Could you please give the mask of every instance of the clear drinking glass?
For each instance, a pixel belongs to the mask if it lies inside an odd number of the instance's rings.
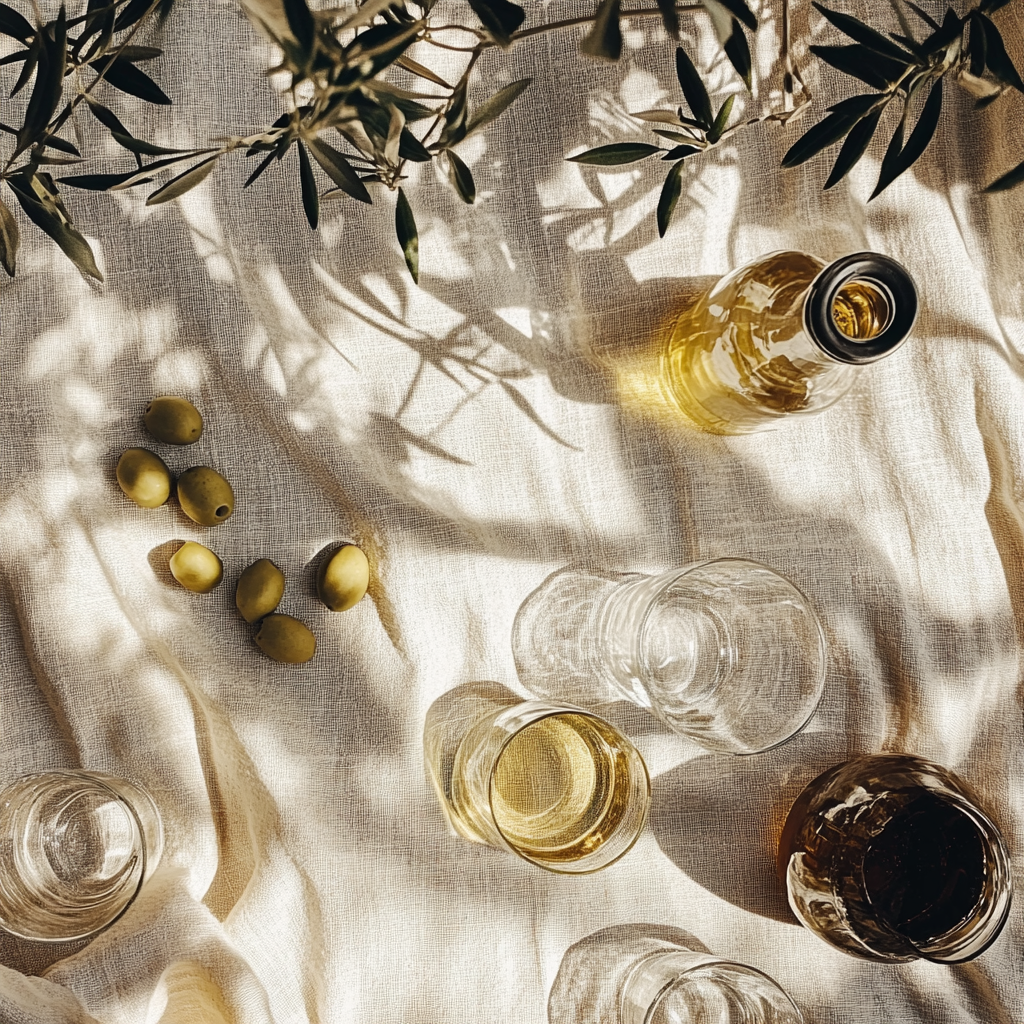
[[[793,1001],[773,979],[755,968],[652,936],[625,937],[622,925],[599,932],[568,950],[564,958],[548,1001],[549,1024],[803,1024],[803,1017]]]
[[[22,938],[44,942],[63,942],[90,937],[110,925],[126,911],[159,862],[163,844],[162,824],[154,802],[142,789],[125,780],[92,771],[60,771],[24,776],[0,792],[0,928]]]
[[[561,570],[549,577],[522,605],[514,622],[512,644],[517,669],[524,686],[539,697],[590,706],[624,698],[649,709],[674,730],[715,751],[748,754],[766,750],[788,740],[803,728],[816,708],[824,688],[827,646],[819,620],[805,596],[789,581],[757,562],[729,558],[697,563],[654,576]]]
[[[911,334],[919,306],[915,284],[906,270],[891,258],[872,252],[853,253],[830,264],[801,251],[782,251],[770,254],[725,276],[676,320],[662,354],[661,385],[672,404],[700,429],[718,434],[741,434],[772,427],[783,417],[817,413],[836,403],[852,387],[858,368],[889,355]]]
[[[424,733],[425,755],[432,782],[451,825],[464,838],[510,851],[544,869],[564,873],[590,873],[611,864],[631,848],[645,825],[650,798],[650,783],[646,767],[637,749],[611,725],[590,712],[569,705],[539,701],[524,701],[497,684],[466,685],[438,700],[428,711]]]
[[[961,963],[980,955],[998,936],[1009,914],[1012,892],[1009,859],[1002,836],[969,787],[950,770],[906,753],[860,756],[829,769],[807,787],[791,809],[780,840],[778,869],[787,887],[790,905],[799,920],[828,943],[859,958],[892,963],[922,959],[943,963]]]

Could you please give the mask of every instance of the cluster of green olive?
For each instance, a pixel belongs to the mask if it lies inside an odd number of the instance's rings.
[[[290,615],[275,613],[284,593],[285,577],[279,567],[265,557],[244,569],[236,588],[236,605],[245,621],[260,625],[254,641],[271,659],[296,665],[311,660],[317,647],[314,635],[305,624]],[[211,467],[199,466],[187,470],[177,479],[176,492],[181,509],[196,523],[211,527],[226,521],[234,511],[234,495],[230,483]],[[344,545],[323,562],[317,576],[317,590],[321,601],[332,611],[344,611],[356,605],[368,590],[369,566],[363,551],[352,545]],[[115,474],[124,494],[142,508],[158,508],[170,498],[173,475],[160,456],[144,448],[130,448],[120,457]],[[204,426],[200,412],[186,399],[169,395],[152,400],[142,417],[147,430],[156,440],[173,445],[192,444],[200,438]],[[190,592],[209,593],[223,580],[223,562],[209,547],[188,540],[169,558],[169,568],[176,581]]]

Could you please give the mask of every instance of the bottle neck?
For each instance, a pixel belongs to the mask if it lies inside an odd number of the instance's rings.
[[[917,289],[909,273],[895,260],[877,253],[861,252],[843,257],[824,268],[812,282],[805,296],[803,314],[805,331],[817,350],[830,359],[844,364],[859,365],[875,362],[897,349],[910,334],[916,320],[918,309]]]

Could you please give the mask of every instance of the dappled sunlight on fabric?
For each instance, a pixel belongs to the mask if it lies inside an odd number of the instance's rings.
[[[729,250],[730,235],[737,218],[742,185],[742,175],[733,151],[733,163],[698,165],[692,176],[687,172],[684,176],[684,197],[664,239],[657,238],[655,231],[652,238],[623,257],[634,280],[640,282],[673,275],[667,272],[678,266],[681,276],[687,273],[713,274],[719,267],[723,275],[733,268],[733,255]],[[680,256],[673,258],[678,249],[684,250]],[[652,196],[651,209],[657,200]]]
[[[168,351],[177,339],[178,329],[177,311],[166,303],[135,311],[125,308],[114,293],[100,294],[87,292],[80,296],[77,308],[60,327],[42,333],[31,343],[24,365],[27,379],[38,379],[59,371],[64,376],[74,367],[83,373],[101,374],[109,371],[116,360],[135,350],[142,358],[153,359]]]

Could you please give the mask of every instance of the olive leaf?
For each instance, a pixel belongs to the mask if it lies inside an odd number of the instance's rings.
[[[664,161],[681,160],[688,156],[701,152],[700,148],[696,146],[688,144],[675,146],[672,150],[667,151],[661,158]]]
[[[313,157],[340,190],[361,202],[371,204],[372,199],[367,189],[344,154],[320,139],[309,139],[306,144]]]
[[[532,78],[526,78],[515,81],[499,90],[477,107],[466,125],[466,135],[471,134],[495,120],[519,98],[532,82]]]
[[[109,58],[103,58],[90,63],[90,67],[102,74],[104,80],[116,89],[156,105],[170,105],[172,101],[152,78],[129,61],[119,58],[109,62]]]
[[[255,182],[258,178],[277,157],[277,153],[275,149],[269,153],[249,176],[243,185],[243,189],[248,187]]]
[[[115,31],[130,27],[140,21],[154,5],[154,0],[130,0],[117,16],[114,25]]]
[[[312,54],[316,31],[316,24],[312,13],[305,0],[282,0],[285,13],[289,27],[298,45],[300,59],[308,61]]]
[[[73,143],[54,135],[47,135],[40,144],[43,146],[50,148],[79,157],[82,155],[78,149]]]
[[[1024,83],[1008,55],[1005,49],[1001,35],[992,21],[983,14],[979,13],[977,17],[983,27],[986,43],[986,65],[996,78],[1002,83],[1024,93]]]
[[[594,148],[566,159],[571,162],[586,164],[608,166],[632,163],[663,151],[660,147],[644,143],[615,143]]]
[[[865,153],[874,135],[885,107],[880,107],[862,118],[849,133],[841,148],[824,187],[827,191],[842,180]]]
[[[1004,191],[1014,188],[1024,182],[1024,161],[1014,168],[994,181],[983,190],[987,193],[992,193]]]
[[[600,0],[591,30],[580,43],[580,50],[585,54],[601,59],[613,61],[619,60],[622,48],[622,38],[619,20],[620,16],[621,0]]]
[[[54,241],[82,273],[101,281],[103,277],[97,266],[89,243],[74,226],[50,176],[42,173],[26,171],[9,177],[8,182],[23,210],[30,219]]]
[[[898,177],[913,165],[922,154],[934,135],[941,112],[943,88],[943,78],[938,78],[934,82],[914,129],[906,143],[899,151],[886,154],[877,184],[869,199],[874,199]]]
[[[146,201],[147,206],[157,205],[176,199],[201,183],[213,171],[219,153],[206,159],[173,178],[151,194]],[[141,183],[141,178],[136,175],[133,184]],[[150,170],[157,165],[153,164],[144,170]]]
[[[447,155],[450,180],[458,193],[465,203],[470,204],[474,202],[476,194],[475,183],[470,169],[453,150],[448,150]]]
[[[28,43],[37,30],[17,11],[5,3],[0,3],[0,32],[23,43]]]
[[[693,63],[682,47],[677,47],[675,56],[677,77],[685,99],[695,119],[703,130],[710,128],[713,121],[713,114],[709,95]]]
[[[896,61],[908,64],[914,62],[914,56],[881,33],[860,21],[852,16],[831,10],[815,0],[812,6],[829,21],[847,35],[873,52]]]
[[[67,59],[66,41],[67,37],[67,22],[65,10],[62,5],[58,18],[38,34],[42,44],[35,84],[25,113],[23,125],[18,135],[15,157],[33,144],[48,124],[61,99]]]
[[[468,0],[470,7],[490,34],[499,45],[507,48],[511,43],[511,35],[522,23],[525,18],[525,12],[522,7],[507,0]]]
[[[795,167],[807,161],[845,136],[860,118],[855,114],[834,112],[812,127],[791,146],[780,163],[783,168]]]
[[[399,66],[404,68],[411,73],[443,88],[451,90],[452,86],[444,79],[435,72],[425,66],[414,60],[406,54],[403,54],[396,59],[395,63]]]
[[[707,140],[709,144],[717,143],[721,138],[726,128],[731,111],[734,104],[735,96],[731,94],[723,103],[719,110],[714,122],[707,133]]]
[[[811,45],[810,52],[829,65],[846,74],[856,78],[877,89],[885,89],[898,81],[910,65],[874,54],[866,47],[861,44],[847,45]]]
[[[756,17],[751,10],[743,0],[716,0],[720,5],[728,10],[731,15],[752,31],[756,30],[758,26],[758,22]],[[709,6],[706,0],[705,1],[705,6]]]
[[[36,69],[43,50],[44,32],[37,32],[29,45],[21,73],[10,93],[11,97],[15,96],[28,82]]]
[[[19,246],[20,236],[17,222],[7,205],[0,198],[0,263],[9,277],[15,277],[17,251]]]
[[[111,136],[113,140],[130,152],[142,155],[169,155],[186,153],[191,151],[181,149],[164,147],[153,144],[118,131],[111,131]]]
[[[705,6],[710,14],[718,39],[732,65],[749,89],[751,85],[752,63],[749,49],[740,20],[733,15],[729,5],[720,0],[703,0]]]
[[[664,237],[681,193],[681,178],[684,164],[681,159],[669,171],[660,194],[657,210],[657,222],[659,237]]]
[[[305,147],[300,140],[297,144],[299,160],[300,183],[302,204],[309,226],[314,230],[318,227],[319,215],[319,199],[318,192],[310,161]]]
[[[418,234],[413,212],[403,189],[400,186],[397,190],[397,199],[395,219],[396,234],[406,263],[414,282],[418,284],[419,270]]]
[[[116,174],[97,174],[66,176],[59,179],[61,183],[76,188],[93,191],[107,191],[137,175],[135,171]],[[138,184],[151,182],[153,178],[142,178],[134,183]]]

